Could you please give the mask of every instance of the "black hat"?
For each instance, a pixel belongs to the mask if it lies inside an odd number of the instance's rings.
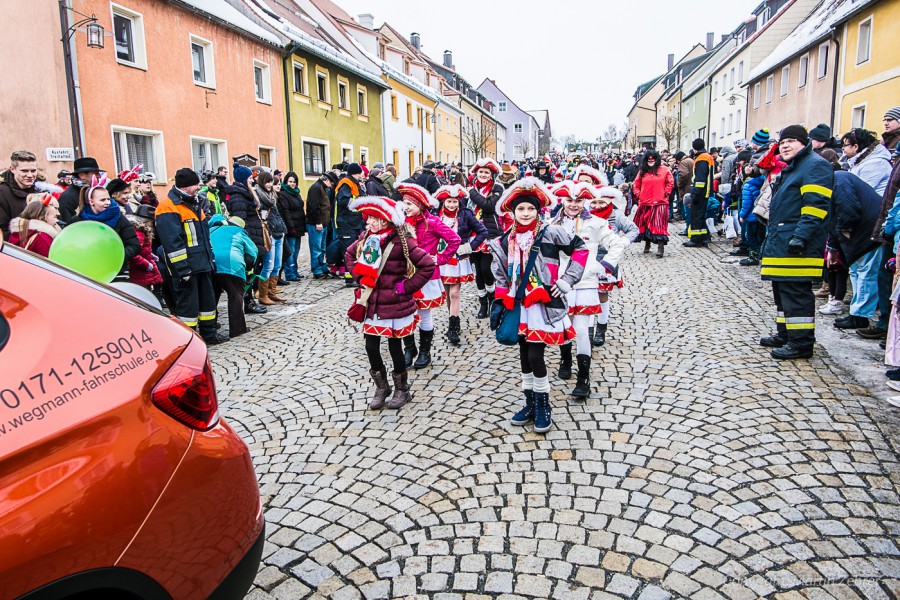
[[[57,179],[61,179],[69,177],[71,177],[72,173],[70,171],[66,170],[60,170],[57,175]]]
[[[806,129],[801,125],[790,125],[782,130],[779,137],[779,140],[788,139],[795,139],[805,145],[809,142],[809,135]]]
[[[436,166],[435,165],[434,161],[430,160],[426,160],[424,164],[422,165],[423,169],[432,169]]]
[[[74,161],[73,173],[91,172],[95,171],[100,172],[101,170],[95,158],[91,157],[81,157]]]
[[[183,189],[191,186],[200,184],[200,179],[196,172],[189,168],[181,168],[176,172],[174,180],[177,188]]]
[[[348,165],[346,172],[349,175],[362,174],[363,172],[362,166],[355,162]]]
[[[704,149],[705,147],[705,141],[701,138],[697,138],[693,141],[692,146],[692,148],[696,151],[700,151]]]
[[[821,142],[828,142],[832,136],[832,130],[826,123],[821,123],[808,131],[808,138]]]
[[[322,177],[328,180],[335,186],[338,182],[338,177],[331,171],[325,171],[327,172],[323,173]]]
[[[107,192],[111,195],[122,191],[128,188],[130,185],[123,180],[119,178],[114,178],[107,183],[106,188]]]

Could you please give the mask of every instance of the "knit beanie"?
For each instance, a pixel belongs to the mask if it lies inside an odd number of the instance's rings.
[[[805,145],[809,143],[809,135],[806,129],[801,125],[790,125],[781,131],[779,139],[783,140],[786,139],[795,139]]]
[[[180,189],[184,189],[193,185],[199,185],[200,181],[199,177],[193,169],[187,168],[180,168],[175,175],[175,186]]]
[[[820,123],[809,131],[809,138],[816,141],[823,142],[827,142],[832,136],[831,128],[826,123]]]
[[[114,178],[107,183],[106,188],[107,192],[111,195],[123,191],[130,186],[123,180],[119,178]]]
[[[360,174],[364,172],[359,164],[354,162],[350,164],[347,168],[347,174],[353,176],[351,175]]]
[[[241,184],[246,185],[248,179],[252,176],[252,171],[248,167],[241,165],[237,163],[233,163],[233,176],[235,181]]]
[[[693,149],[698,152],[704,149],[705,145],[705,141],[701,138],[698,138],[693,141],[692,146]]]
[[[762,128],[754,134],[752,139],[752,143],[757,145],[762,146],[768,143],[770,139],[769,128]]]
[[[900,106],[895,106],[887,111],[884,116],[887,118],[892,118],[892,119],[900,121]]]

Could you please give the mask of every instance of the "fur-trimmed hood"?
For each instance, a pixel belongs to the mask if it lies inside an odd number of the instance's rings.
[[[52,226],[45,222],[39,219],[30,219],[28,222],[28,230],[43,233],[55,238],[61,230],[58,226]],[[22,220],[19,216],[10,221],[9,228],[10,232],[12,233],[20,231]]]

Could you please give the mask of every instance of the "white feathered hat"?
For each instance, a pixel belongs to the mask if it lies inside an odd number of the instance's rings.
[[[477,170],[481,168],[487,168],[492,171],[493,176],[495,177],[500,174],[501,169],[500,165],[493,159],[489,157],[484,157],[479,160],[471,167],[470,172],[472,175],[476,174]]]
[[[464,187],[458,184],[441,185],[433,195],[436,200],[440,202],[452,198],[463,199],[468,198],[468,193]]]
[[[423,210],[438,208],[439,204],[437,200],[424,188],[414,183],[408,182],[402,182],[397,185],[396,190],[400,193],[404,200],[410,199],[418,203]]]
[[[512,184],[504,193],[497,202],[496,209],[496,213],[511,213],[513,209],[512,205],[514,201],[520,198],[533,198],[537,200],[540,208],[547,208],[556,205],[556,196],[548,190],[546,186],[538,178],[532,177],[526,177]]]
[[[594,184],[603,185],[609,185],[609,181],[604,173],[587,165],[580,165],[575,169],[573,179],[578,180],[578,177],[583,174],[589,176],[593,180]]]
[[[403,226],[406,221],[406,215],[402,206],[390,198],[375,196],[361,196],[349,203],[350,209],[355,210],[366,216],[373,216],[391,223],[397,227]]]
[[[598,187],[600,188],[595,187],[594,192],[594,197],[598,199],[603,198],[607,198],[611,200],[624,200],[624,196],[620,190],[615,187],[610,186]]]

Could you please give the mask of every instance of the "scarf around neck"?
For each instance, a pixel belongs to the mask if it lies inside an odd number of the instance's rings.
[[[614,207],[611,203],[604,208],[589,211],[592,215],[608,220],[611,215]]]
[[[88,206],[84,207],[81,213],[82,219],[101,222],[114,229],[122,215],[119,205],[113,200],[108,207],[99,213],[94,213],[92,209]]]
[[[393,230],[389,227],[377,233],[369,233],[367,237],[359,243],[357,254],[357,262],[351,272],[360,277],[360,284],[369,288],[375,288],[382,262],[388,258],[384,252],[384,248]]]

